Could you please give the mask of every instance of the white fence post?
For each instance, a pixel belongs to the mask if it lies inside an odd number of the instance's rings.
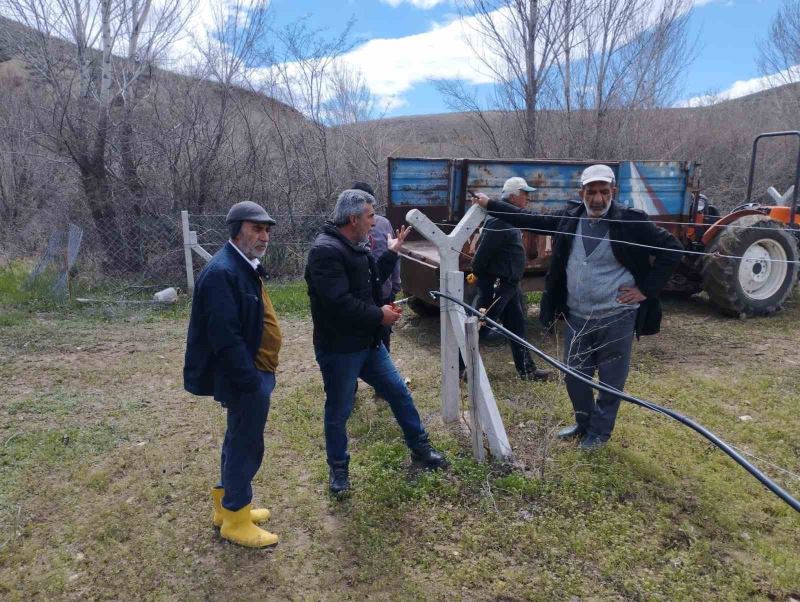
[[[181,216],[183,238],[187,284],[187,289],[190,296],[193,295],[194,287],[194,283],[193,264],[189,225],[188,211],[182,209]]]
[[[478,367],[479,355],[478,322],[476,317],[471,317],[466,320],[465,327],[465,341],[466,353],[465,357],[467,369],[470,405],[471,435],[473,454],[474,459],[481,463],[485,462],[485,451],[483,445],[483,430],[481,425],[479,407]]]
[[[467,240],[483,220],[485,213],[478,205],[472,206],[449,236],[443,232],[421,212],[415,209],[408,212],[406,219],[420,234],[438,247],[440,260],[440,290],[459,300],[463,300],[463,272],[458,271],[458,256]],[[442,415],[445,422],[458,421],[460,414],[460,389],[458,375],[458,350],[466,360],[468,352],[466,346],[464,325],[466,316],[462,307],[444,298],[440,298],[440,319],[442,378]],[[479,421],[485,430],[492,454],[507,461],[514,456],[482,362],[478,354],[476,383]]]

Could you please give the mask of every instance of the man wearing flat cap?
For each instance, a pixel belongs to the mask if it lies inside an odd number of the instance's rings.
[[[264,282],[266,274],[260,260],[266,252],[271,227],[276,223],[261,206],[251,201],[243,201],[232,206],[226,218],[230,239],[214,256],[201,272],[196,282],[188,331],[184,370],[184,386],[187,391],[199,396],[212,396],[227,410],[227,428],[222,446],[220,480],[211,490],[214,509],[212,520],[223,538],[247,547],[263,548],[277,543],[278,536],[256,526],[270,518],[269,510],[252,508],[252,481],[261,464],[264,451],[264,434],[282,339],[279,323]]]
[[[650,221],[646,213],[613,201],[617,191],[614,171],[607,165],[596,164],[588,167],[581,172],[579,196],[582,202],[578,207],[547,215],[535,215],[509,203],[489,200],[485,195],[478,195],[477,203],[488,210],[489,215],[499,218],[519,228],[529,228],[553,235],[553,252],[541,303],[540,320],[546,327],[551,327],[557,318],[564,317],[566,324],[564,356],[568,366],[591,379],[597,371],[600,382],[623,391],[629,370],[633,336],[658,334],[662,315],[659,294],[681,258],[681,246],[671,234]],[[611,437],[620,403],[619,397],[601,392],[596,399],[592,388],[569,375],[566,379],[567,392],[573,405],[575,424],[559,431],[561,439],[580,438],[580,449],[590,451],[603,447]]]
[[[527,259],[521,232],[500,217],[490,216],[485,220],[476,253],[472,263],[472,269],[477,278],[478,295],[476,299],[476,308],[488,308],[487,316],[503,323],[504,327],[521,338],[526,336],[526,316],[522,293],[519,284],[524,274]],[[528,350],[517,343],[509,341],[515,367],[520,378],[524,380],[547,380],[550,372],[537,368]],[[521,209],[526,207],[530,192],[536,191],[521,177],[511,177],[504,184],[501,196],[503,201]],[[484,328],[480,332],[483,336],[488,330]]]

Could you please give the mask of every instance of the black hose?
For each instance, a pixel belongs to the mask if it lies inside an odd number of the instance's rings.
[[[478,310],[448,294],[437,291],[430,291],[432,298],[442,297],[461,306],[471,314],[486,322],[510,339],[532,351],[543,360],[562,372],[571,376],[595,389],[617,396],[626,401],[672,418],[695,431],[710,441],[733,459],[772,492],[796,511],[800,513],[800,502],[783,489],[752,464],[728,444],[706,428],[690,419],[672,410],[630,395],[601,383],[597,383],[572,369],[558,360],[551,357],[531,344],[526,340],[516,335],[483,314]]]

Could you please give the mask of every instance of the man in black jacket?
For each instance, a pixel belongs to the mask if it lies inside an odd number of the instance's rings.
[[[656,334],[659,330],[662,312],[659,295],[681,257],[681,245],[671,234],[649,221],[646,213],[613,202],[616,192],[614,171],[606,165],[593,165],[584,170],[581,177],[581,206],[551,215],[533,215],[507,203],[491,201],[483,194],[476,201],[492,215],[520,228],[528,228],[554,235],[552,256],[541,304],[540,321],[549,328],[557,318],[564,317],[567,325],[564,354],[566,363],[591,379],[597,370],[600,382],[622,391],[628,374],[633,336]],[[567,376],[566,385],[574,410],[576,423],[558,432],[561,438],[581,437],[580,447],[586,451],[603,447],[611,436],[620,402],[618,397],[601,392],[595,400],[593,388]]]
[[[376,393],[388,402],[410,448],[413,460],[431,468],[445,467],[447,463],[443,456],[433,449],[409,391],[382,342],[384,330],[400,319],[400,313],[391,306],[382,302],[381,285],[390,275],[398,258],[397,254],[409,231],[405,227],[397,232],[397,238],[388,239],[388,249],[376,263],[367,244],[368,234],[374,223],[374,197],[363,191],[349,189],[341,193],[335,206],[333,222],[327,224],[312,246],[305,271],[314,329],[313,335],[316,358],[321,370],[326,396],[324,421],[327,458],[330,470],[330,491],[337,495],[350,489],[346,423],[352,411],[356,382],[359,377],[374,388]]]
[[[490,216],[485,220],[472,266],[473,271],[477,277],[478,294],[475,307],[489,309],[487,316],[497,321],[501,321],[507,329],[521,338],[525,338],[526,322],[525,307],[519,283],[525,273],[526,255],[521,231],[499,218]],[[525,380],[547,380],[549,372],[537,368],[528,350],[517,343],[509,341],[513,359],[518,375]],[[522,177],[511,177],[504,183],[501,199],[521,209],[526,208],[529,193],[535,191]],[[489,331],[482,329],[481,334]]]
[[[252,508],[252,481],[262,462],[264,450],[264,433],[282,338],[276,314],[263,281],[264,269],[259,260],[266,252],[271,227],[276,223],[261,206],[248,200],[232,206],[226,218],[230,239],[215,255],[199,275],[193,295],[184,366],[184,388],[195,395],[212,396],[227,409],[227,429],[222,446],[220,481],[212,490],[214,510],[212,520],[223,538],[248,547],[263,547],[276,544],[278,536],[256,526],[270,517],[270,510]]]

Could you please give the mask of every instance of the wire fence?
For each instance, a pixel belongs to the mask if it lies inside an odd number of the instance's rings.
[[[101,220],[83,220],[56,225],[51,231],[44,251],[33,256],[20,253],[7,258],[24,260],[32,265],[25,286],[36,287],[59,301],[74,300],[126,303],[143,303],[151,300],[155,292],[170,287],[186,290],[187,278],[181,215],[177,212],[173,214],[155,214],[145,215],[117,214],[113,219]],[[278,224],[271,230],[270,244],[263,261],[272,278],[278,280],[291,280],[302,276],[308,250],[328,216],[319,214],[301,214],[285,215],[272,213]],[[213,256],[228,240],[225,214],[189,214],[189,226],[197,235],[197,243]],[[192,253],[193,270],[195,277],[206,263],[198,254]]]

